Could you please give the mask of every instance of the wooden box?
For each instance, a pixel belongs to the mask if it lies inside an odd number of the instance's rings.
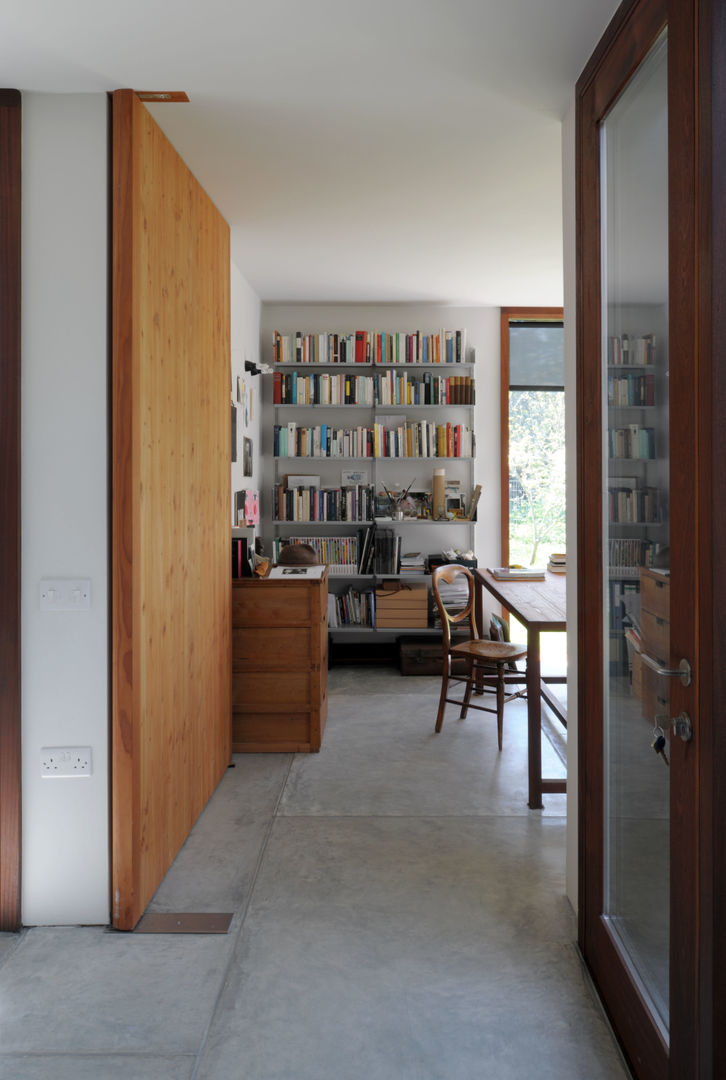
[[[428,624],[428,589],[425,583],[396,583],[376,591],[376,628],[418,627],[425,628]]]
[[[328,569],[318,579],[245,579],[233,581],[232,598],[233,653],[232,662],[232,752],[295,752],[320,750],[327,713],[327,681],[328,659],[327,595]]]

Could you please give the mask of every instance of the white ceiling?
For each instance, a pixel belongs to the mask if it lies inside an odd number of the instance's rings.
[[[476,305],[562,303],[561,120],[578,76],[617,6],[616,0],[284,0],[123,0],[5,0],[0,13],[0,85],[25,91],[86,92],[123,88],[187,91],[190,104],[151,105],[150,110],[231,225],[234,261],[262,300],[331,301],[428,301]]]

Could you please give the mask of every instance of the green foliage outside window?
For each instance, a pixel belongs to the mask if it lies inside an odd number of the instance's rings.
[[[509,410],[510,537],[510,562],[525,565],[546,565],[550,552],[565,550],[566,534],[565,439],[564,393],[560,391],[510,391]]]

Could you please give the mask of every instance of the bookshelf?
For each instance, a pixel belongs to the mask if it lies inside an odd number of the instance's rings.
[[[284,541],[311,543],[329,567],[331,634],[367,636],[410,632],[411,627],[375,626],[375,592],[388,580],[430,584],[430,575],[400,569],[400,556],[415,552],[439,557],[444,549],[470,550],[474,544],[474,522],[466,519],[474,482],[476,440],[474,431],[475,363],[463,330],[431,332],[383,333],[362,330],[338,334],[274,333],[266,396],[274,475],[262,502],[266,536],[271,536],[273,559]],[[446,520],[433,517],[434,470],[443,470]],[[399,513],[393,514],[387,492],[397,497],[408,491]],[[417,632],[437,632],[432,628],[417,627]]]
[[[627,673],[629,661],[627,642],[634,640],[633,627],[639,626],[642,573],[654,566],[667,539],[667,509],[665,505],[667,486],[666,446],[661,446],[665,430],[664,403],[667,399],[667,387],[661,384],[667,373],[653,333],[623,333],[609,338],[607,361],[607,487],[604,511],[608,561],[610,673]]]

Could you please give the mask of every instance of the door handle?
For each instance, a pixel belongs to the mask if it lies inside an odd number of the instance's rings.
[[[665,668],[656,660],[645,653],[641,652],[641,659],[644,664],[659,675],[671,678],[679,678],[683,686],[687,686],[691,685],[692,679],[692,670],[690,664],[685,658],[681,660],[678,669],[673,669]]]

